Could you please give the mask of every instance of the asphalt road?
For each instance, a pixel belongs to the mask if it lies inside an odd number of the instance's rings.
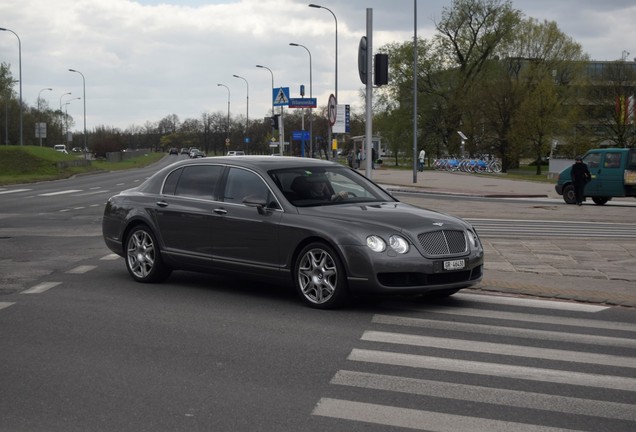
[[[350,307],[339,311],[317,311],[304,307],[289,288],[214,276],[177,271],[162,285],[135,284],[128,276],[122,259],[111,255],[101,240],[101,212],[108,195],[143,181],[155,168],[124,173],[112,173],[0,190],[0,414],[0,431],[357,431],[417,430],[440,431],[544,430],[623,431],[636,429],[633,404],[636,399],[636,312],[632,309],[461,293],[447,300],[399,298],[361,299]],[[521,210],[507,202],[472,202],[461,216],[476,217],[476,211],[527,215],[529,203],[519,203]],[[457,200],[428,201],[429,207],[458,205]]]

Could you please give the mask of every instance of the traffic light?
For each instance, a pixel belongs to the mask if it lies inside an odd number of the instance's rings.
[[[272,118],[271,116],[270,119],[272,129],[278,130],[279,128],[279,119],[280,115],[279,114],[275,114]]]
[[[374,57],[375,60],[374,65],[374,85],[379,86],[388,84],[388,54],[376,54]]]

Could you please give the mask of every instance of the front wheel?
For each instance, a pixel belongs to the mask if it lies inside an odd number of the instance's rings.
[[[340,307],[347,301],[348,295],[344,268],[334,250],[324,243],[312,243],[303,248],[296,260],[294,268],[294,284],[302,300],[310,307],[321,309],[330,309]]]
[[[575,204],[576,202],[576,195],[574,186],[571,184],[567,184],[563,189],[563,198],[566,204]]]
[[[139,282],[151,283],[164,281],[170,275],[171,271],[163,262],[156,239],[149,227],[145,225],[138,225],[129,232],[126,242],[126,256],[125,260],[127,269],[132,278]]]

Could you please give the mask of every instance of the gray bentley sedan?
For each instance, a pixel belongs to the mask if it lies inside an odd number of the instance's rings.
[[[342,306],[351,296],[376,293],[423,294],[450,295],[482,280],[484,252],[477,234],[470,224],[456,217],[402,203],[358,172],[335,162],[295,157],[243,156],[239,157],[213,157],[179,161],[159,171],[139,186],[112,196],[106,204],[103,220],[103,234],[107,247],[125,259],[126,268],[133,279],[140,282],[161,282],[174,270],[222,272],[262,281],[292,283],[307,306],[324,309]]]

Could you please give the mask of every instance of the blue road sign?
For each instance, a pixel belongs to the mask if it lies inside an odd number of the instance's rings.
[[[273,106],[284,106],[289,105],[290,96],[289,87],[282,87],[273,89]]]
[[[315,98],[290,98],[289,101],[289,108],[316,108],[317,106],[317,99]]]
[[[293,131],[292,134],[292,139],[295,141],[306,141],[310,140],[309,131]]]

